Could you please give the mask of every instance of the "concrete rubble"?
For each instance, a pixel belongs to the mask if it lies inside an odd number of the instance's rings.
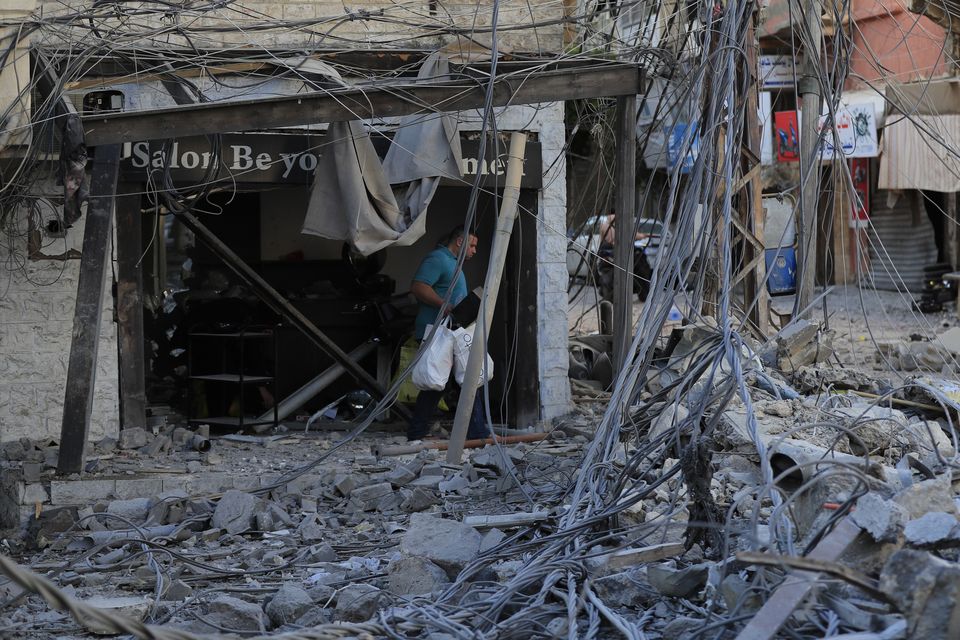
[[[11,487],[16,534],[6,539],[24,566],[51,573],[57,586],[79,601],[111,603],[130,615],[192,633],[274,633],[335,624],[381,624],[440,601],[457,613],[479,605],[493,589],[518,585],[515,597],[529,599],[552,580],[576,566],[575,583],[608,608],[610,625],[634,623],[651,638],[687,638],[711,624],[708,610],[724,616],[775,616],[798,637],[812,637],[818,619],[830,619],[855,638],[953,637],[954,591],[960,587],[960,485],[952,472],[957,446],[949,417],[870,372],[855,370],[848,377],[815,354],[830,336],[809,322],[780,336],[759,358],[747,358],[751,405],[734,396],[713,413],[697,409],[732,378],[722,367],[712,382],[699,381],[684,398],[657,397],[697,362],[697,341],[710,340],[708,329],[685,329],[672,355],[654,363],[663,376],[642,390],[647,410],[630,415],[637,438],[626,438],[602,468],[602,476],[617,481],[615,497],[559,573],[548,563],[538,570],[536,550],[553,539],[577,504],[570,496],[603,418],[602,402],[582,402],[575,413],[550,425],[552,437],[537,443],[491,446],[466,452],[462,465],[447,465],[444,452],[433,450],[379,457],[371,453],[405,440],[389,433],[362,434],[316,465],[317,455],[330,450],[338,435],[322,432],[208,438],[209,449],[198,452],[180,426],[99,443],[91,450],[91,471],[74,478],[55,477],[56,443],[17,441],[3,446],[3,486]],[[88,632],[67,615],[51,615],[38,597],[25,595],[19,608],[0,611],[0,628],[17,628],[22,638],[84,638]],[[831,578],[794,605],[764,611],[791,577],[821,572]],[[541,620],[547,638],[571,634],[565,608]],[[857,534],[833,546],[830,556],[820,548],[843,521]],[[440,632],[409,626],[411,637],[441,637]],[[709,431],[709,452],[690,448]]]

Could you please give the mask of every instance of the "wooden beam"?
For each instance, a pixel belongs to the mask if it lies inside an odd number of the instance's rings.
[[[738,635],[736,640],[768,640],[773,638],[818,582],[819,573],[807,571],[797,571],[788,575]],[[848,518],[843,518],[816,546],[807,557],[816,561],[836,561],[855,540],[862,530]]]
[[[766,284],[765,248],[763,243],[765,216],[762,204],[761,156],[761,126],[758,113],[759,92],[756,29],[757,12],[753,12],[747,34],[747,71],[749,82],[746,98],[745,145],[748,157],[742,165],[745,171],[743,180],[748,192],[741,194],[743,221],[751,227],[750,231],[742,230],[747,241],[744,245],[744,260],[750,264],[744,287],[744,308],[749,310],[748,318],[762,338],[769,334],[769,294]]]
[[[91,188],[87,209],[66,387],[58,464],[58,474],[79,473],[83,468],[94,391],[104,286],[120,152],[120,145],[106,145],[97,149],[93,162]]]
[[[120,142],[129,142],[301,125],[313,123],[346,121],[427,113],[453,112],[481,108],[484,104],[487,86],[480,80],[425,83],[412,82],[382,87],[320,91],[274,98],[195,104],[154,110],[91,114],[83,118],[87,145],[92,146]],[[639,89],[639,70],[635,64],[609,64],[592,68],[545,72],[533,70],[498,76],[493,91],[493,106],[500,106],[558,101],[573,99],[635,95]]]
[[[615,185],[616,189],[614,251],[614,289],[613,346],[615,371],[619,372],[624,365],[627,350],[632,335],[633,313],[634,264],[636,209],[636,95],[618,97],[616,116],[616,147]]]
[[[325,353],[345,368],[347,372],[364,388],[376,398],[381,400],[385,395],[385,390],[376,380],[269,284],[191,213],[185,211],[174,213],[186,227],[251,288],[261,300],[293,326],[301,331]],[[402,405],[398,404],[392,408],[404,417],[409,417],[409,413]]]
[[[116,303],[118,330],[118,349],[119,361],[121,429],[146,426],[145,365],[143,311],[143,285],[140,261],[143,254],[141,232],[141,187],[126,182],[117,188],[116,212],[117,226],[117,284]]]

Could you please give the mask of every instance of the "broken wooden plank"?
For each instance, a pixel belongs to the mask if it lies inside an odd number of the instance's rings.
[[[800,557],[751,552],[741,552],[736,554],[737,560],[750,564],[787,567],[804,571],[824,573],[841,579],[861,589],[871,596],[882,601],[886,601],[887,597],[879,588],[876,581],[848,566],[833,562],[806,557]]]
[[[57,473],[64,474],[79,473],[83,466],[94,392],[103,300],[104,279],[106,271],[120,154],[120,145],[106,145],[96,150],[93,162],[91,188],[87,208],[66,386]]]
[[[683,543],[665,543],[643,547],[626,549],[609,554],[605,558],[607,567],[613,569],[658,561],[681,555],[685,550]]]
[[[819,572],[797,571],[790,574],[758,611],[737,637],[737,640],[768,640],[772,638],[808,595],[817,581]],[[854,541],[861,531],[848,517],[839,521],[834,529],[821,540],[808,556],[812,560],[836,561]]]
[[[550,515],[547,511],[527,512],[493,515],[465,516],[463,519],[463,523],[478,529],[505,528],[528,526],[547,520]]]
[[[129,142],[301,125],[322,122],[338,122],[428,113],[453,112],[484,107],[488,86],[476,80],[458,80],[449,82],[409,83],[388,86],[326,90],[280,97],[193,104],[160,109],[93,114],[82,117],[87,145],[92,146],[119,142]],[[609,63],[587,68],[545,72],[536,68],[512,74],[501,74],[496,78],[493,90],[493,107],[636,94],[640,86],[640,73],[637,65],[625,63]]]

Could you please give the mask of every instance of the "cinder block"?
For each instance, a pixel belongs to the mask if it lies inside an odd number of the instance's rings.
[[[118,499],[125,500],[136,498],[145,498],[155,496],[163,492],[163,482],[161,478],[146,478],[116,479],[115,484],[114,496]]]
[[[57,480],[51,481],[50,489],[51,503],[55,506],[89,504],[95,501],[107,499],[113,496],[116,484],[114,479],[100,479],[96,480],[71,480],[61,481]]]
[[[21,484],[20,500],[18,501],[23,505],[34,505],[38,503],[45,503],[49,500],[47,491],[43,485],[39,483],[30,483],[28,484]]]

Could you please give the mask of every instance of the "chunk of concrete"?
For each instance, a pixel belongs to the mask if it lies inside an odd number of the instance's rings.
[[[350,499],[356,502],[363,510],[374,510],[381,499],[392,494],[394,490],[392,485],[388,482],[379,483],[354,489],[350,495]]]
[[[257,498],[251,494],[236,490],[229,490],[221,498],[212,516],[212,524],[215,528],[224,529],[231,534],[237,534],[245,532],[252,528],[256,514]]]
[[[665,564],[655,565],[648,565],[647,570],[647,578],[650,584],[662,594],[668,596],[684,598],[692,597],[705,586],[708,575],[709,565],[704,563],[680,569]]]
[[[464,566],[478,555],[482,538],[481,534],[474,528],[457,521],[435,517],[425,514],[416,513],[411,516],[409,526],[400,543],[400,550],[403,555],[424,557],[444,569],[453,578]]]
[[[648,437],[649,441],[657,438],[668,431],[672,431],[685,419],[689,416],[689,410],[684,406],[677,403],[673,403],[666,406],[657,417],[653,420]]]
[[[593,582],[593,588],[602,601],[609,606],[636,608],[645,608],[658,600],[659,596],[647,579],[647,567],[640,567],[602,577]]]
[[[847,437],[851,452],[857,455],[875,454],[882,452],[900,440],[901,434],[907,427],[909,421],[903,412],[891,408],[876,406],[866,407],[860,406],[834,408],[834,412],[853,421],[848,426],[851,432]]]
[[[431,593],[449,584],[446,572],[441,568],[426,558],[415,556],[408,556],[390,563],[387,568],[387,590],[396,595],[411,597]]]
[[[395,487],[399,487],[404,486],[414,481],[419,475],[405,465],[399,465],[388,473],[385,478],[389,483]]]
[[[174,580],[165,587],[162,596],[162,600],[171,601],[182,601],[189,597],[192,593],[192,588],[181,580]]]
[[[117,448],[124,449],[134,449],[142,447],[147,444],[148,436],[147,432],[142,428],[138,427],[134,427],[121,430]]]
[[[38,503],[43,503],[47,502],[49,498],[45,487],[39,483],[31,483],[24,485],[21,499],[21,503],[25,505],[34,505]]]
[[[275,627],[294,622],[314,606],[313,600],[305,590],[297,586],[284,583],[267,603],[264,609],[271,622]]]
[[[901,549],[892,555],[881,571],[879,587],[906,618],[908,623],[906,637],[928,640],[944,640],[960,638],[960,566],[935,557],[928,553],[909,549]]]
[[[149,513],[153,500],[152,498],[134,498],[127,500],[115,500],[109,503],[107,507],[106,513],[131,521],[136,524],[145,522]],[[108,525],[112,528],[126,528],[130,525],[110,518]]]
[[[225,630],[264,632],[266,629],[264,613],[260,606],[237,598],[226,596],[221,596],[209,602],[207,619]]]
[[[953,534],[958,530],[958,522],[956,517],[950,513],[938,512],[930,512],[917,519],[912,520],[906,523],[904,530],[905,539],[908,544],[919,547],[928,547],[937,545],[957,537]]]
[[[374,586],[364,583],[355,583],[347,586],[339,592],[335,609],[335,615],[338,619],[353,622],[369,621],[386,602],[384,594]]]
[[[362,484],[364,482],[353,475],[344,475],[337,478],[334,482],[334,486],[338,493],[345,497],[349,496],[354,489]]]
[[[303,541],[308,542],[317,542],[323,540],[325,528],[318,518],[317,514],[308,514],[300,523],[297,528],[297,532]]]
[[[483,553],[497,546],[506,538],[506,534],[497,528],[492,528],[484,535],[481,541],[480,552]]]
[[[43,470],[43,465],[39,463],[25,462],[22,467],[23,480],[28,483],[40,482]]]
[[[852,520],[878,542],[890,542],[895,541],[909,518],[908,511],[892,500],[885,499],[875,493],[868,493],[859,499],[857,505],[851,516]]]
[[[310,563],[331,562],[338,562],[338,554],[329,543],[324,542],[312,546],[308,551],[308,559]]]
[[[912,485],[895,496],[894,501],[906,509],[911,518],[918,518],[929,512],[943,512],[957,514],[957,508],[955,503],[949,474],[945,474],[936,478],[920,482]]]
[[[438,503],[439,499],[433,492],[419,487],[415,487],[410,494],[401,503],[400,508],[404,511],[408,513],[420,512]]]

